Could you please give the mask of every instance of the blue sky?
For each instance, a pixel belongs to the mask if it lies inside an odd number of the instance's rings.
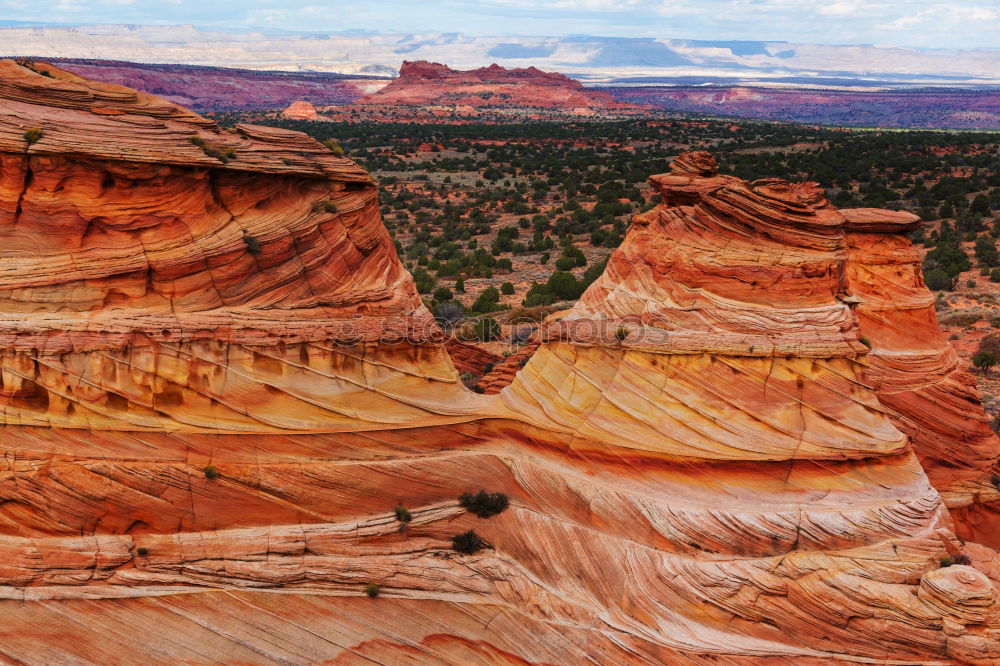
[[[266,28],[301,31],[461,32],[471,34],[565,35],[570,34],[716,40],[779,40],[810,43],[892,45],[931,48],[1000,47],[1000,0],[382,0],[0,0],[0,20],[70,23],[194,24],[203,27],[232,28]]]

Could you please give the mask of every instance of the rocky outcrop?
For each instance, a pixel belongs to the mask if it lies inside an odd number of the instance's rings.
[[[363,107],[397,106],[402,107],[448,107],[467,114],[489,109],[543,109],[569,115],[587,115],[617,113],[635,113],[641,110],[638,106],[616,102],[609,94],[584,88],[580,82],[556,72],[544,72],[533,67],[508,69],[495,65],[467,71],[454,70],[442,64],[420,61],[403,63],[400,69],[399,77],[383,88],[359,100],[357,104]]]
[[[892,420],[908,437],[931,483],[940,493],[955,519],[956,531],[961,537],[1000,548],[1000,491],[995,483],[1000,442],[989,426],[975,382],[937,325],[933,295],[924,285],[920,270],[921,257],[902,233],[915,228],[919,219],[909,213],[866,209],[843,210],[848,250],[847,283],[865,342],[871,346],[869,380],[876,388],[880,403],[889,409]]]
[[[3,424],[141,430],[288,432],[364,422],[374,428],[389,423],[439,422],[444,413],[461,409],[463,392],[433,324],[379,219],[376,188],[365,171],[301,134],[241,124],[233,133],[166,101],[114,85],[92,83],[42,63],[29,67],[9,60],[0,62],[0,230],[4,271],[0,276]],[[405,397],[407,378],[424,386],[415,401]],[[280,408],[272,412],[258,410],[261,403]],[[327,386],[319,391],[310,388],[317,379]]]
[[[766,179],[749,183],[719,174],[710,155],[698,152],[675,159],[672,172],[650,179],[666,203],[636,217],[623,245],[612,255],[605,272],[570,311],[545,323],[543,344],[500,397],[509,408],[542,429],[564,432],[578,452],[595,440],[614,447],[634,465],[668,470],[673,485],[657,487],[671,508],[654,519],[662,550],[687,554],[684,572],[671,579],[700,603],[722,604],[728,613],[714,621],[699,608],[700,636],[716,631],[743,637],[770,635],[757,622],[780,630],[769,639],[792,646],[817,648],[831,639],[856,658],[996,660],[998,644],[986,642],[970,652],[971,634],[958,631],[935,656],[911,642],[904,629],[930,604],[939,578],[947,579],[951,600],[981,598],[982,636],[991,635],[995,602],[995,553],[986,549],[962,550],[940,495],[927,479],[911,444],[895,424],[905,417],[884,407],[871,383],[881,373],[883,392],[889,389],[880,367],[900,359],[869,353],[866,322],[854,309],[877,309],[878,300],[866,301],[856,279],[862,260],[851,234],[884,234],[905,244],[898,232],[913,224],[912,217],[868,210],[845,215],[831,206],[816,186]],[[843,621],[844,604],[867,606],[878,588],[881,619]],[[966,437],[982,443],[977,455],[955,454],[959,457],[994,459],[974,420]],[[964,555],[978,566],[937,569],[936,560]],[[747,572],[752,570],[780,588],[778,605]],[[707,570],[725,584],[726,593],[696,583]],[[923,285],[913,272],[900,288],[914,291]],[[847,583],[864,560],[865,582]],[[799,567],[819,556],[821,569]],[[930,552],[936,550],[930,566],[916,573]],[[940,389],[942,398],[956,388],[953,382]],[[891,566],[875,554],[892,552]],[[898,312],[907,312],[908,301],[897,301]],[[912,375],[908,385],[924,388]]]
[[[23,662],[462,663],[692,663],[696,664],[987,663],[1000,659],[997,553],[954,536],[952,518],[870,378],[880,344],[905,348],[891,337],[869,349],[852,268],[874,263],[852,254],[849,234],[892,234],[893,222],[876,213],[859,232],[813,186],[722,177],[706,153],[678,157],[672,173],[652,178],[666,203],[636,217],[626,239],[576,306],[542,326],[537,350],[499,395],[468,392],[379,219],[376,189],[364,171],[300,134],[246,125],[229,132],[172,104],[120,87],[91,83],[49,66],[0,61],[0,450],[0,598],[5,658]],[[490,518],[475,517],[456,498],[482,489],[507,495],[509,508]],[[474,529],[484,547],[458,552],[452,539]],[[900,373],[908,387],[924,390],[911,373]]]
[[[489,373],[485,374],[477,384],[484,394],[490,395],[498,393],[504,388],[512,383],[517,374],[537,350],[540,344],[537,340],[530,340],[516,352],[494,364]]]
[[[316,109],[311,103],[301,100],[297,100],[290,105],[281,113],[281,117],[285,119],[296,120],[315,120],[319,117]]]
[[[502,357],[461,341],[452,336],[446,340],[445,345],[452,362],[460,373],[470,373],[474,375],[481,375],[502,359]]]

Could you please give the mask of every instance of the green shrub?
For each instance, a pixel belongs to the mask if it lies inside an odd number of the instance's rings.
[[[212,464],[208,464],[203,470],[204,475],[207,479],[212,480],[217,479],[220,475],[220,473],[216,467]]]
[[[990,281],[996,283],[1000,283],[1000,268],[994,268],[990,273],[990,278],[989,276]]]
[[[146,557],[149,553],[149,549],[146,547],[139,547],[136,551],[137,555],[141,557]]]
[[[325,212],[330,213],[337,213],[338,209],[335,203],[328,200],[323,203],[323,208]]]
[[[987,371],[997,364],[997,359],[994,353],[985,351],[979,351],[972,358],[973,364],[978,370]]]
[[[501,328],[498,322],[491,317],[486,316],[477,321],[474,327],[476,339],[485,342],[493,341],[499,338],[501,334]]]
[[[395,510],[395,515],[397,520],[401,523],[405,524],[410,522],[412,518],[411,512],[405,507],[401,505],[398,505]]]
[[[24,137],[28,144],[33,144],[40,140],[45,132],[40,128],[30,128],[24,131],[23,137]]]
[[[480,490],[477,494],[467,493],[463,493],[459,499],[459,504],[468,511],[481,518],[488,518],[501,513],[509,507],[509,499],[504,493],[498,492],[488,492],[484,490]]]
[[[628,329],[622,327],[617,329],[615,333],[615,337],[618,342],[622,342],[626,339],[629,334]]]
[[[859,339],[860,343],[864,345],[870,349],[872,348],[872,344],[869,338],[865,337],[866,336],[861,336]]]
[[[512,283],[508,281],[509,282],[504,282],[501,286],[500,290],[503,295],[512,295],[516,292]]]
[[[956,556],[947,555],[940,558],[940,567],[945,568],[954,565],[963,565],[967,566],[971,564],[971,560],[966,554],[960,554]]]
[[[376,584],[372,583],[367,583],[364,590],[366,595],[370,598],[374,598],[378,596],[380,591],[380,586]]]
[[[261,251],[261,247],[259,242],[257,238],[248,234],[243,236],[243,240],[248,249],[251,254],[259,254]]]
[[[937,268],[933,268],[926,271],[924,275],[925,283],[928,288],[933,291],[948,290],[952,290],[953,280],[943,269]]]
[[[332,139],[327,139],[321,142],[321,143],[332,152],[339,157],[343,156],[345,152],[342,146],[336,140]]]
[[[487,544],[473,529],[468,531],[461,533],[453,537],[452,542],[453,549],[457,552],[465,554],[473,554],[485,548]]]

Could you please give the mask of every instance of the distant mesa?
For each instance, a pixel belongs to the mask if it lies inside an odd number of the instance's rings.
[[[605,92],[585,88],[580,82],[558,72],[547,72],[534,67],[508,69],[496,64],[467,71],[455,70],[443,64],[424,61],[406,61],[401,65],[399,77],[383,88],[360,99],[356,105],[364,107],[447,107],[458,113],[489,109],[541,109],[568,115],[587,116],[641,112],[643,108],[634,104],[618,102]]]

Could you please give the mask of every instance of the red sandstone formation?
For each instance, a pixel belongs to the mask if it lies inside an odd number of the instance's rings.
[[[463,374],[467,372],[477,375],[482,375],[488,367],[493,365],[500,361],[502,357],[461,341],[453,337],[449,337],[445,343],[445,347],[457,371]]]
[[[359,100],[360,106],[386,106],[449,107],[463,114],[473,114],[484,109],[542,109],[572,115],[587,115],[630,112],[635,113],[641,109],[637,106],[617,102],[605,93],[587,89],[579,82],[559,73],[541,71],[533,67],[509,69],[497,65],[466,71],[454,70],[442,64],[419,61],[402,63],[398,78],[380,90]]]
[[[920,221],[910,213],[868,209],[843,210],[848,249],[847,282],[863,336],[871,347],[869,375],[882,404],[889,409],[894,423],[908,436],[932,484],[939,491],[954,517],[958,536],[1000,548],[1000,488],[992,481],[999,471],[996,460],[1000,454],[1000,441],[989,427],[973,377],[959,361],[958,356],[937,325],[933,295],[924,285],[920,271],[920,256],[902,233],[916,227]]]
[[[526,344],[517,352],[496,363],[491,370],[480,379],[478,386],[485,394],[490,395],[498,393],[504,388],[512,383],[515,377],[520,370],[537,350],[540,344],[537,340],[532,340]]]
[[[878,326],[921,316],[918,276],[894,232],[902,219],[885,213],[839,213],[814,185],[722,177],[708,154],[681,155],[671,173],[652,178],[666,203],[636,217],[625,241],[575,307],[544,324],[540,345],[509,386],[491,397],[466,391],[380,220],[374,186],[365,171],[298,133],[244,125],[230,133],[171,103],[117,86],[91,83],[54,67],[0,61],[0,396],[4,469],[0,484],[0,598],[4,658],[24,663],[155,663],[704,664],[995,663],[1000,657],[1000,561],[994,551],[956,538],[952,517],[917,459],[944,462],[945,448],[918,447],[927,425],[879,401],[897,388],[940,401],[961,384],[933,343],[921,346]],[[974,455],[962,452],[946,488],[978,478],[990,453],[973,417]],[[511,507],[493,518],[476,518],[455,500],[479,489],[506,493]],[[904,274],[894,309],[865,296],[894,270]],[[452,537],[473,528],[488,546],[471,555],[452,550]],[[935,407],[955,421],[975,416],[974,400]],[[884,236],[890,262],[867,257]],[[934,372],[944,388],[932,392],[925,378]],[[412,517],[401,525],[395,509],[402,504]]]
[[[316,120],[318,117],[318,113],[314,106],[308,102],[299,100],[293,103],[281,113],[281,117],[285,119],[296,120]]]

